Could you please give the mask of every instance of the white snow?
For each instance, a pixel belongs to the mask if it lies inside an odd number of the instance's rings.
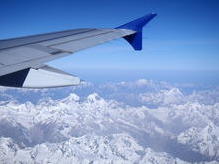
[[[46,96],[41,98],[43,99],[35,104],[28,102],[21,103],[13,100],[0,102],[0,163],[88,163],[134,163],[171,164],[180,163],[203,162],[198,158],[202,156],[206,163],[217,163],[219,160],[219,103],[216,98],[208,103],[202,99],[210,93],[193,93],[189,95],[184,94],[179,88],[173,87],[165,83],[163,87],[157,87],[157,84],[149,80],[141,79],[134,82],[124,82],[102,86],[102,89],[113,88],[113,92],[120,91],[122,87],[140,91],[134,97],[138,100],[143,101],[146,105],[141,105],[133,106],[121,103],[114,99],[105,99],[96,92],[89,94],[86,98],[82,98],[73,92],[63,99],[53,99]],[[148,92],[144,90],[145,86],[156,90]],[[199,155],[196,159],[192,157],[195,153]],[[48,89],[42,92],[47,95]],[[150,102],[153,106],[146,106]],[[187,157],[188,150],[191,155]],[[89,84],[88,87],[93,86]],[[185,151],[184,146],[187,148]]]

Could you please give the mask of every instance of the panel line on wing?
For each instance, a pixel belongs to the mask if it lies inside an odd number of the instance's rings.
[[[13,48],[24,46],[32,44],[36,44],[38,43],[52,40],[66,37],[70,36],[77,35],[89,32],[96,31],[98,30],[96,29],[91,29],[86,31],[70,34],[66,35],[52,38],[39,40],[31,42],[20,44],[19,44],[12,46],[8,46],[1,48],[1,45],[3,45],[3,43],[9,41],[7,42],[12,41],[16,39],[2,40],[1,39],[0,50],[4,50],[8,49]],[[23,38],[16,38],[19,39],[25,39]]]
[[[43,42],[35,44],[31,44],[27,46],[23,46],[23,48],[32,48],[33,50],[24,54],[30,54],[26,56],[21,53],[21,56],[26,58],[23,58],[23,62],[19,57],[20,62],[18,64],[17,60],[12,60],[17,62],[14,63],[7,63],[11,65],[3,66],[1,67],[0,72],[0,76],[17,71],[23,69],[33,67],[38,67],[40,64],[48,62],[62,57],[67,56],[80,50],[94,46],[112,40],[128,35],[133,34],[135,31],[119,29],[96,29],[91,32],[76,36],[74,39],[70,37],[67,37],[70,41],[66,43],[67,42],[61,44],[60,45],[60,40],[56,40],[59,44],[53,47],[50,47],[51,43],[50,41],[45,43]],[[2,52],[2,59],[7,56],[7,54],[2,51],[0,51],[1,52]],[[18,57],[17,51],[14,55]],[[34,57],[29,59],[29,55]],[[14,50],[14,48],[10,50],[14,51],[16,48]],[[44,56],[43,53],[45,53],[46,54]],[[43,54],[41,56],[38,54]],[[7,62],[11,61],[7,60]],[[46,55],[47,52],[48,55]],[[4,50],[7,51],[9,50]]]
[[[96,34],[84,37],[80,38],[67,41],[63,42],[61,42],[47,46],[50,47],[51,47],[63,44],[75,41],[77,41],[89,38],[102,35],[105,34],[113,33],[115,31],[107,31],[109,32],[105,32],[98,34]]]

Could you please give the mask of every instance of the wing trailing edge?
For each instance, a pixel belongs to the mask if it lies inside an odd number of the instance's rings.
[[[48,66],[43,66],[43,67],[35,69],[36,68],[30,68],[19,71],[9,74],[0,77],[0,85],[5,86],[13,87],[26,88],[48,88],[59,87],[70,86],[79,85],[81,80],[77,77],[59,70]]]

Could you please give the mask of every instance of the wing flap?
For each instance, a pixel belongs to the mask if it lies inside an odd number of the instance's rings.
[[[80,79],[77,77],[66,73],[54,68],[47,66],[45,66],[39,69],[35,69],[31,68],[24,82],[22,87],[25,88],[46,88],[57,87],[70,86],[79,85],[80,83]]]
[[[59,70],[48,66],[44,66],[42,67],[37,69],[33,68],[29,68],[6,75],[0,77],[0,85],[5,86],[11,87],[30,88],[46,88],[57,87],[70,86],[79,85],[81,80],[77,77]]]
[[[33,67],[36,68],[37,68],[43,64],[41,63],[45,63],[58,58],[64,57],[68,54],[69,56],[69,53],[67,52],[63,52],[61,51],[55,55],[50,55],[40,58],[30,60],[21,62],[16,64],[5,66],[5,65],[1,67],[0,72],[0,77],[17,71]]]
[[[32,46],[27,46],[21,47],[5,50],[0,52],[0,60],[2,64],[6,66],[28,61],[36,59],[45,57],[50,55],[50,54],[49,50],[43,49],[37,49],[34,45]]]

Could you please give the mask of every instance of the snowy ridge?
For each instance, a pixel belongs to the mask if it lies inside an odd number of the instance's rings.
[[[179,159],[175,159],[167,154],[165,153],[155,153],[152,149],[148,148],[145,149],[136,143],[133,138],[125,134],[116,134],[118,135],[107,136],[109,137],[97,136],[85,136],[77,138],[72,137],[68,141],[57,144],[52,144],[46,143],[38,145],[32,148],[19,149],[17,145],[11,140],[7,138],[2,138],[0,141],[0,145],[1,151],[5,151],[0,156],[2,160],[2,163],[7,163],[20,162],[25,164],[36,163],[72,163],[74,160],[74,163],[131,163],[150,163],[152,164],[157,163],[164,164],[166,163],[173,164],[177,163],[182,164],[186,163]]]
[[[143,101],[146,105],[128,105],[121,99],[116,99],[117,95],[113,91],[110,95],[114,99],[108,99],[101,96],[97,93],[88,94],[87,96],[81,96],[72,92],[66,97],[59,99],[55,99],[45,95],[38,103],[26,102],[22,103],[15,100],[2,100],[0,103],[0,160],[3,163],[15,162],[32,163],[72,163],[72,161],[77,161],[76,163],[151,163],[189,163],[193,162],[200,163],[217,163],[219,160],[218,145],[219,147],[219,103],[216,99],[202,102],[202,98],[208,95],[213,97],[216,93],[211,91],[205,92],[193,92],[190,94],[186,94],[180,89],[165,83],[154,83],[151,81],[141,79],[135,82],[123,82],[115,84],[108,84],[98,87],[107,92],[116,90],[123,94],[129,93],[121,90],[127,87],[129,91],[136,90],[135,97],[139,102]],[[32,96],[39,93],[48,95],[56,92],[34,91]],[[92,84],[89,84],[81,91],[86,92],[85,88],[92,92]],[[3,90],[4,94],[9,94],[7,90]],[[129,98],[135,95],[131,95],[127,94]]]
[[[180,134],[178,137],[178,141],[183,144],[189,145],[195,151],[197,151],[203,154],[207,154],[209,156],[218,160],[219,154],[219,143],[218,139],[219,133],[219,128],[213,124],[211,123],[204,128],[202,129],[193,127]]]

